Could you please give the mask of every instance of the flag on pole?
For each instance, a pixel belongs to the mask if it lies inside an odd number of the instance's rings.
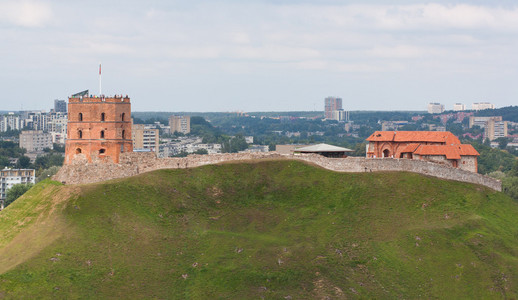
[[[99,66],[99,75],[101,75],[101,63]]]

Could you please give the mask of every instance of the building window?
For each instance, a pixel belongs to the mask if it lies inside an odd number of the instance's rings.
[[[100,133],[100,138],[103,139],[105,138],[105,133],[103,129]]]
[[[105,113],[103,113],[105,112],[101,113],[101,121],[105,121]]]
[[[78,138],[81,139],[82,139],[83,135],[81,130],[78,130]]]
[[[105,154],[106,150],[107,149],[100,149],[99,152],[99,154]]]
[[[125,119],[125,113],[122,113],[121,118],[122,121],[126,120]]]
[[[79,121],[83,121],[83,114],[81,113],[79,113],[78,117]]]
[[[76,154],[81,154],[82,152],[81,148],[77,148],[76,150]]]
[[[122,139],[125,139],[125,130],[122,130]]]

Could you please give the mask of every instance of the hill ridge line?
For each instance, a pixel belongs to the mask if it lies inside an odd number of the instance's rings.
[[[127,152],[120,155],[120,164],[115,164],[108,161],[95,160],[90,164],[81,156],[71,164],[63,166],[53,179],[68,184],[83,184],[99,182],[119,178],[130,177],[143,173],[161,169],[168,169],[191,168],[227,162],[239,162],[260,160],[285,159],[299,160],[314,164],[332,171],[353,173],[391,171],[403,171],[417,173],[444,179],[472,183],[488,187],[496,191],[502,191],[501,181],[490,177],[437,163],[420,160],[388,158],[365,158],[361,157],[329,158],[314,154],[290,155],[282,155],[276,152],[258,153],[232,153],[205,155],[192,155],[181,158],[157,158],[154,153]]]

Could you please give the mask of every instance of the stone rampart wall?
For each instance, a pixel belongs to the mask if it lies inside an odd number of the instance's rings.
[[[501,182],[497,180],[483,175],[436,163],[418,160],[405,159],[352,157],[344,158],[328,158],[318,155],[282,155],[275,152],[262,153],[217,154],[211,155],[193,155],[183,158],[156,158],[154,153],[122,153],[119,164],[100,162],[88,163],[83,160],[78,160],[71,164],[63,166],[53,179],[71,184],[80,184],[98,182],[111,179],[133,176],[138,174],[160,169],[183,168],[189,168],[218,163],[270,159],[293,159],[305,161],[338,172],[366,172],[389,171],[404,171],[413,172],[445,179],[472,183],[482,185],[501,192]]]

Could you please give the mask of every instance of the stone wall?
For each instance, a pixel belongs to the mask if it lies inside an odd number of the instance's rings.
[[[54,176],[54,180],[62,181],[68,184],[80,184],[98,182],[111,179],[133,176],[142,173],[160,169],[189,168],[218,163],[270,159],[293,159],[305,161],[338,172],[367,172],[390,171],[404,171],[418,173],[444,179],[466,182],[482,185],[501,192],[501,181],[479,174],[440,164],[418,160],[405,159],[352,157],[344,158],[327,158],[316,154],[302,155],[281,155],[276,152],[202,155],[193,155],[183,158],[156,158],[155,153],[121,153],[119,164],[107,162],[98,162],[88,163],[84,160],[78,160],[71,164],[63,166],[58,173]]]

